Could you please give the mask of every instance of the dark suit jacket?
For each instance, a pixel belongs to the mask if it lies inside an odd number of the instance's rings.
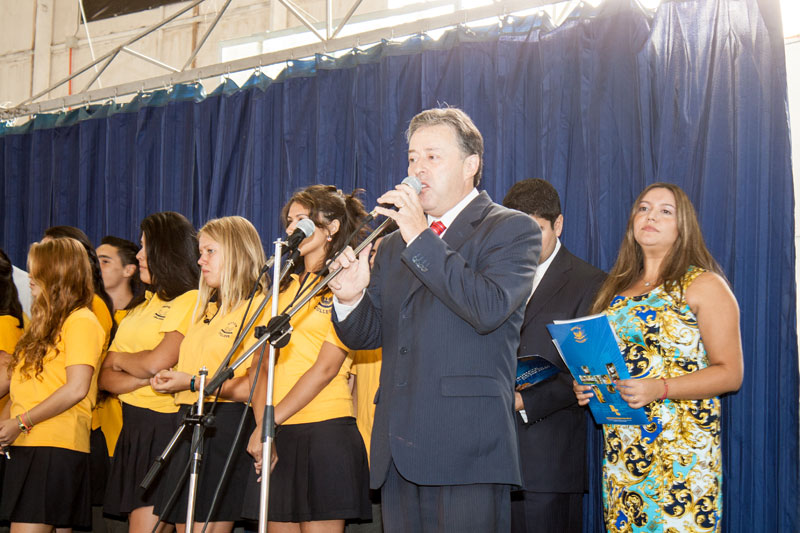
[[[572,378],[553,344],[546,325],[560,319],[569,319],[587,315],[595,295],[605,277],[605,273],[571,254],[562,244],[527,306],[521,333],[520,355],[538,354],[560,367],[563,371],[554,378],[523,390],[521,394],[529,423],[524,423],[520,415],[516,414],[525,490],[536,492],[579,493],[586,489],[586,410],[578,406],[572,388]]]
[[[520,328],[540,249],[541,234],[532,218],[495,204],[484,191],[464,208],[440,240],[429,228],[407,246],[397,231],[386,238],[379,249],[367,294],[343,322],[334,322],[341,340],[352,349],[383,348],[383,361],[371,445],[371,486],[378,489],[383,483],[392,460],[405,479],[420,485],[448,485],[482,483],[520,485],[519,457],[513,410],[513,387]]]

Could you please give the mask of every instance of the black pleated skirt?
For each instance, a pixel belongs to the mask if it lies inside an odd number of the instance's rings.
[[[6,461],[0,505],[0,519],[13,522],[47,524],[59,528],[91,528],[90,454],[61,448],[49,447],[40,447],[12,446],[9,450],[12,459]]]
[[[242,505],[249,473],[253,468],[253,461],[246,451],[247,442],[255,428],[254,418],[251,410],[247,407],[244,426],[238,442],[234,442],[237,428],[246,408],[244,404],[236,402],[217,403],[215,408],[214,425],[206,430],[200,467],[194,518],[197,523],[205,522],[209,516],[213,497],[222,474],[229,452],[233,450],[230,470],[220,491],[218,501],[210,521],[215,522],[240,520]],[[160,486],[154,511],[164,521],[174,523],[185,523],[188,492],[188,475],[182,485],[180,481],[189,464],[192,432],[190,428],[184,432],[174,449],[165,469],[163,482]],[[176,502],[170,509],[166,509],[167,502],[180,484]],[[183,406],[180,411],[181,417],[191,406]],[[206,410],[211,407],[207,403]]]
[[[91,488],[91,502],[93,506],[103,506],[107,481],[109,475],[110,461],[106,440],[101,428],[92,430],[90,440],[90,466]]]
[[[354,418],[344,417],[315,423],[284,425],[277,428],[274,442],[278,456],[278,462],[270,478],[268,516],[269,521],[280,522],[300,522],[324,520],[369,520],[371,516],[371,505],[369,497],[369,472],[365,447]],[[243,515],[249,519],[258,519],[260,487],[254,474],[249,479]]]
[[[104,507],[104,512],[114,515],[125,515],[138,508],[154,506],[158,489],[164,478],[163,473],[155,479],[146,492],[138,486],[145,477],[156,458],[160,456],[172,437],[178,426],[179,419],[177,413],[162,413],[148,409],[137,407],[123,403],[123,426],[115,448],[114,456],[111,460],[110,472],[106,488]]]

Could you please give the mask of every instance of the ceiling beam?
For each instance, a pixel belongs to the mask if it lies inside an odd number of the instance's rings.
[[[551,4],[553,0],[511,0],[398,25],[388,28],[382,28],[293,48],[211,65],[146,79],[40,102],[27,101],[15,107],[0,111],[0,119],[7,120],[13,118],[62,109],[115,98],[140,92],[161,89],[175,84],[192,82],[301,58],[312,57],[316,54],[359,47],[398,37],[406,36],[494,17],[501,17]],[[99,59],[106,59],[112,52]],[[81,70],[89,70],[90,65]]]

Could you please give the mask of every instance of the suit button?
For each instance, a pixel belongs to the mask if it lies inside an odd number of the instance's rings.
[[[404,355],[408,353],[408,348],[404,347],[401,347],[399,351],[401,352],[399,353]]]

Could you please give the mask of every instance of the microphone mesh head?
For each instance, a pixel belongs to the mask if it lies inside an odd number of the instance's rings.
[[[297,224],[296,229],[300,229],[304,234],[306,238],[310,237],[314,233],[315,227],[314,222],[310,219],[301,219]]]
[[[422,185],[419,179],[414,176],[409,176],[404,178],[401,183],[410,186],[417,193],[415,194],[420,194]]]

